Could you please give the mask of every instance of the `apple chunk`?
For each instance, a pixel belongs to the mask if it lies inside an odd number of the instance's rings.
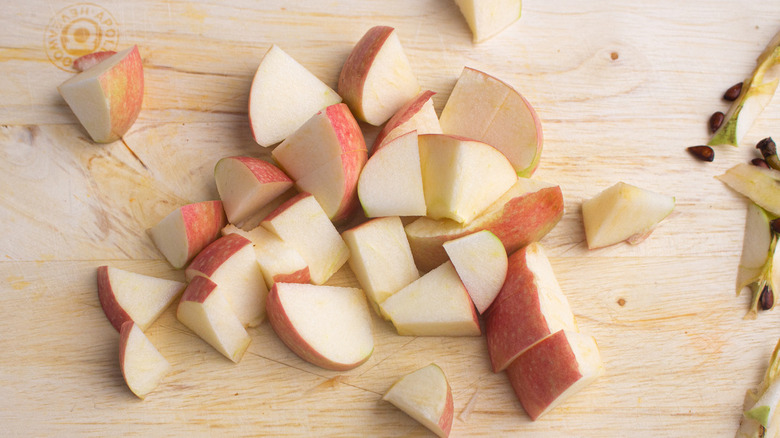
[[[364,294],[360,289],[344,287],[324,286],[290,283],[276,283],[269,294],[268,305],[269,320],[273,329],[284,343],[301,358],[315,365],[328,369],[340,371],[352,369],[365,362],[373,352],[374,344],[371,324],[371,318]]]
[[[486,40],[496,35],[520,18],[521,14],[522,0],[454,0],[466,20],[472,32],[474,43],[478,43]]]
[[[758,205],[776,216],[780,216],[780,171],[772,169],[761,168],[747,163],[740,163],[729,169],[723,174],[715,177],[737,192],[745,196]]]
[[[185,205],[173,211],[154,226],[147,231],[158,249],[174,268],[182,268],[197,254],[204,248],[219,237],[220,230],[227,224],[226,218],[221,201],[207,201]]]
[[[182,292],[186,285],[182,282],[158,278],[106,266],[100,266],[97,271],[98,296],[105,315],[118,332],[126,321],[133,321],[144,332]]]
[[[98,143],[109,143],[117,140],[125,134],[133,124],[141,110],[144,88],[144,81],[142,61],[137,47],[134,46],[113,55],[62,83],[58,89],[63,98],[94,141]]]
[[[477,309],[481,314],[485,312],[498,294],[501,289],[507,274],[508,264],[507,253],[501,240],[488,230],[483,230],[478,232],[445,242],[443,246]]]
[[[442,130],[434,107],[432,98],[435,92],[428,90],[422,92],[399,109],[388,121],[375,139],[371,152],[374,153],[396,138],[411,132],[415,131],[419,134],[441,134]]]
[[[162,380],[171,370],[171,365],[159,352],[144,334],[141,328],[128,319],[120,328],[119,359],[121,372],[128,387],[135,395],[142,399],[156,388]]]
[[[382,398],[387,401],[429,429],[440,437],[446,437],[450,435],[454,413],[454,406],[451,388],[443,371],[437,364],[432,364],[405,375],[395,382]]]

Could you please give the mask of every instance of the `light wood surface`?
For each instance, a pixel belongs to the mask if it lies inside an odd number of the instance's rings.
[[[0,436],[428,436],[430,432],[379,398],[398,376],[434,361],[446,371],[453,389],[456,409],[452,436],[732,436],[738,425],[744,391],[759,381],[780,332],[780,310],[762,313],[757,320],[743,320],[750,296],[734,294],[747,202],[712,177],[757,154],[752,146],[764,136],[780,136],[780,97],[772,102],[740,148],[717,148],[715,163],[699,163],[688,156],[684,147],[707,141],[706,121],[713,111],[726,109],[721,92],[753,71],[756,56],[780,27],[780,1],[673,0],[639,1],[525,0],[522,19],[493,39],[475,46],[463,18],[450,0],[282,1],[278,0],[218,2],[143,0],[128,2],[95,0],[84,13],[109,11],[120,49],[137,43],[144,60],[146,87],[143,111],[123,143],[93,145],[55,89],[72,74],[52,62],[46,50],[55,17],[77,1],[8,0],[0,17],[0,218],[4,230],[0,258]],[[253,342],[242,362],[234,366],[182,326],[170,308],[146,333],[173,365],[173,373],[144,401],[137,400],[124,385],[118,365],[118,336],[102,313],[96,294],[95,267],[105,264],[165,278],[184,279],[163,260],[144,231],[179,204],[217,198],[212,172],[216,160],[230,154],[268,155],[251,138],[246,111],[249,87],[259,59],[274,42],[332,87],[353,44],[371,25],[395,26],[422,86],[438,93],[433,100],[440,112],[463,66],[477,67],[514,85],[534,104],[544,125],[545,149],[536,177],[562,185],[567,214],[543,242],[582,330],[597,337],[607,374],[539,421],[531,423],[513,394],[505,375],[491,373],[484,339],[398,337],[387,323],[375,320],[376,350],[369,362],[350,372],[334,373],[304,363],[280,342],[267,323],[251,331]],[[587,251],[579,212],[581,201],[620,180],[677,197],[676,211],[644,243]],[[332,284],[357,284],[347,268],[334,277]]]

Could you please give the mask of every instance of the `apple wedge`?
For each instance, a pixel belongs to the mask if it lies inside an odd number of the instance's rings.
[[[737,296],[746,287],[759,281],[768,261],[773,255],[775,237],[770,227],[770,217],[764,209],[751,202],[748,206],[744,230],[742,251],[737,276],[736,288]]]
[[[142,106],[144,87],[144,79],[142,61],[137,47],[133,46],[115,54],[67,80],[58,87],[59,92],[90,136],[96,143],[108,143],[118,140],[128,131],[137,118]]]
[[[276,45],[272,45],[261,60],[253,79],[250,90],[248,110],[250,124],[255,141],[264,148],[280,142],[294,132],[314,114],[328,106],[341,102],[341,97],[298,62]]]
[[[214,282],[203,276],[197,276],[192,279],[182,295],[177,310],[177,319],[215,349],[233,362],[238,363],[250,344],[251,340],[242,323],[233,311],[221,288]]]
[[[129,319],[120,327],[119,358],[120,368],[125,381],[130,390],[138,397],[143,399],[157,387],[163,379],[171,370],[171,365],[159,352],[149,340],[138,325]]]
[[[420,86],[408,60],[396,32],[392,27],[377,26],[368,30],[355,46],[344,63],[338,81],[338,92],[349,106],[357,119],[378,126],[386,122],[405,104],[415,97],[420,91]]]
[[[374,154],[385,145],[398,137],[406,134],[415,131],[419,134],[441,134],[442,130],[434,107],[432,98],[435,93],[427,89],[419,94],[403,106],[389,119],[375,139],[370,153]]]
[[[246,231],[250,231],[256,229],[265,218],[285,202],[297,195],[299,192],[294,186],[289,189],[268,203],[242,222],[240,229]]]
[[[517,182],[482,214],[469,223],[463,225],[447,219],[438,220],[422,217],[409,224],[405,228],[417,267],[423,271],[429,271],[447,260],[447,255],[443,247],[444,242],[482,230],[488,230],[494,233],[503,243],[508,254],[532,242],[540,240],[544,236],[556,225],[563,215],[564,206],[562,193],[560,187],[545,182],[523,178],[518,178]]]
[[[417,133],[413,131],[387,142],[369,158],[360,175],[357,188],[358,197],[366,217],[401,216],[424,216],[426,212],[425,196],[424,192]]]
[[[595,249],[626,241],[635,245],[648,237],[658,224],[672,212],[675,206],[675,198],[647,190],[621,182],[619,182],[582,203],[582,213],[588,249]]]
[[[229,222],[240,226],[245,220],[292,187],[294,182],[282,171],[271,163],[257,158],[242,156],[233,156],[220,159],[216,164],[214,173],[217,189]]]
[[[245,326],[252,327],[259,325],[265,318],[265,303],[268,290],[255,254],[254,246],[250,240],[238,234],[229,234],[216,240],[199,253],[185,271],[186,277],[190,281],[197,276],[204,276],[219,285],[234,313]]]
[[[431,364],[404,376],[394,383],[384,396],[383,400],[387,401],[426,427],[440,437],[448,437],[451,431],[454,414],[454,406],[451,388],[443,371],[437,364]]]
[[[97,279],[98,297],[106,317],[118,332],[126,321],[133,321],[144,332],[184,290],[186,284],[181,282],[153,277],[106,266],[100,266],[97,270]]]
[[[496,35],[520,18],[521,14],[522,0],[455,0],[472,33],[474,43],[482,42]]]
[[[511,187],[518,179],[511,164],[502,153],[488,144],[460,137],[438,134],[418,135],[418,142],[424,194],[428,217],[432,219],[448,218],[460,223],[468,223],[481,213]]]
[[[384,217],[370,220],[342,233],[342,237],[347,245],[351,254],[348,262],[350,267],[375,310],[380,315],[379,305],[396,292],[419,278],[419,273],[415,265],[402,223],[399,217]]]
[[[484,313],[501,290],[507,275],[508,265],[507,253],[501,240],[488,230],[482,230],[444,243],[443,247],[480,314]]]
[[[157,224],[148,230],[149,235],[156,246],[172,266],[178,269],[183,267],[197,254],[204,248],[219,237],[220,230],[228,223],[226,218],[221,201],[204,201],[185,205],[170,213]]]
[[[72,65],[74,69],[78,72],[82,72],[98,64],[108,58],[116,54],[118,52],[111,50],[103,51],[93,52],[79,57],[74,60]]]
[[[489,356],[494,372],[501,372],[516,358],[546,337],[560,330],[577,331],[577,325],[567,299],[561,290],[549,261],[540,245],[534,242],[512,254],[509,258],[509,265],[505,281],[500,292],[485,315],[485,329]]]
[[[746,163],[740,163],[729,169],[723,174],[715,177],[737,192],[748,198],[759,206],[776,216],[780,216],[780,171],[772,169],[762,168]]]
[[[476,311],[470,298],[451,262],[447,261],[437,268],[429,272],[386,299],[380,306],[381,311],[391,320],[399,335],[408,336],[481,336],[481,331]]]
[[[590,384],[605,372],[595,339],[591,336],[566,330],[561,330],[539,342],[515,359],[506,370],[507,376],[521,404],[532,420],[536,420]]]
[[[543,134],[540,120],[531,104],[518,92],[508,84],[479,70],[464,67],[441,114],[440,125],[445,134],[458,135],[487,143],[502,152],[513,166],[519,176],[530,177],[538,166],[542,152]]]
[[[302,359],[326,369],[341,371],[352,369],[364,363],[371,355],[374,347],[371,318],[365,296],[361,290],[355,288],[289,283],[276,283],[269,294],[268,303],[268,311],[270,324],[281,340]]]

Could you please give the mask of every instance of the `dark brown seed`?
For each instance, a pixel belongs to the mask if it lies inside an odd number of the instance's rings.
[[[739,82],[728,89],[723,95],[723,99],[727,101],[733,101],[737,99],[741,93],[743,83]]]
[[[687,148],[688,152],[699,160],[704,161],[712,162],[714,159],[714,152],[712,148],[708,146],[704,145],[697,146],[692,146]]]
[[[769,169],[769,166],[765,160],[760,158],[755,158],[751,160],[751,164],[755,166]]]
[[[774,302],[774,298],[773,293],[768,285],[763,288],[760,298],[760,303],[762,310],[768,310],[772,309]]]
[[[770,226],[773,232],[776,233],[780,234],[780,218],[778,218],[771,221],[770,222]]]
[[[715,133],[720,127],[723,123],[725,119],[725,114],[719,111],[712,114],[708,122],[710,131],[711,133]]]
[[[760,150],[764,158],[766,158],[773,155],[777,155],[775,143],[770,136],[761,140],[757,143],[756,148]]]

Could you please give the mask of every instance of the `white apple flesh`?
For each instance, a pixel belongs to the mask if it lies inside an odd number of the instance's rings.
[[[481,314],[485,312],[500,291],[507,275],[508,263],[507,253],[501,240],[488,230],[483,230],[478,232],[445,242],[443,246],[448,256],[476,307]]]
[[[482,42],[496,35],[520,18],[521,14],[522,0],[455,0],[472,33],[474,43]]]
[[[228,223],[226,218],[221,201],[204,201],[185,205],[170,213],[157,224],[147,231],[156,246],[172,266],[178,269],[183,267],[197,254],[204,248],[219,237],[220,230]]]
[[[432,364],[405,375],[393,384],[383,397],[384,400],[392,404],[440,437],[448,437],[451,431],[454,414],[454,406],[451,388],[443,371],[437,364]]]
[[[406,134],[415,131],[419,134],[441,134],[442,130],[434,107],[432,98],[435,92],[428,90],[422,92],[399,109],[384,126],[375,139],[371,152],[373,154],[375,153],[385,145],[398,137]]]
[[[780,171],[772,169],[763,168],[747,163],[740,163],[729,169],[723,174],[715,177],[737,192],[748,198],[759,206],[776,216],[780,216]]]
[[[138,397],[143,399],[156,388],[157,388],[165,376],[170,373],[172,367],[168,361],[163,357],[139,327],[132,321],[128,320],[120,326],[119,356],[120,369],[128,388]]]

